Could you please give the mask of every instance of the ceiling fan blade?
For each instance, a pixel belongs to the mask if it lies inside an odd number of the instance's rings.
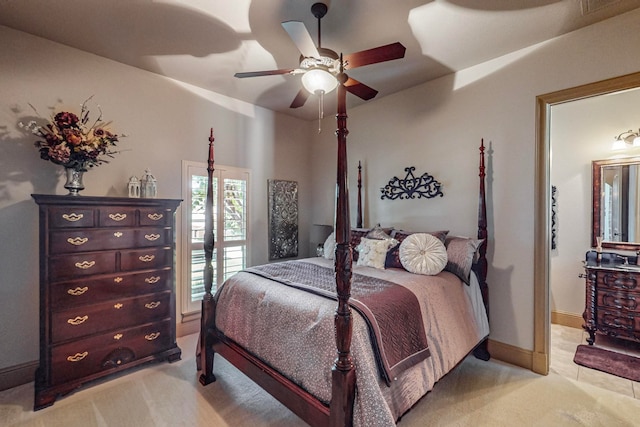
[[[290,108],[298,108],[303,106],[308,98],[310,94],[309,93],[306,89],[302,88],[297,94],[292,102],[290,106]]]
[[[364,100],[368,100],[373,98],[377,95],[378,91],[350,77],[349,77],[344,84],[347,91],[359,97]]]
[[[401,43],[397,42],[390,44],[342,56],[345,63],[345,68],[351,69],[376,63],[388,61],[403,58],[405,53],[406,49]]]
[[[298,21],[286,21],[281,24],[282,26],[288,34],[304,57],[320,58],[320,55],[308,31],[303,23]]]
[[[238,78],[255,77],[259,76],[280,75],[285,74],[289,74],[293,73],[296,69],[280,69],[276,70],[263,71],[249,72],[243,72],[235,73],[234,76]]]

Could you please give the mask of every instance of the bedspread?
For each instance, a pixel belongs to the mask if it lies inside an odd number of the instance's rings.
[[[453,274],[446,272],[433,276],[419,276],[400,269],[381,270],[354,265],[353,272],[383,279],[404,286],[416,295],[420,305],[431,356],[399,374],[388,388],[379,373],[366,323],[358,313],[354,312],[351,351],[356,367],[356,400],[354,406],[354,426],[393,426],[396,420],[430,390],[438,380],[457,365],[489,333],[486,315],[482,309],[474,309],[480,297],[476,280],[469,288]],[[241,272],[226,281],[216,294],[216,327],[228,337],[238,343],[325,403],[331,400],[331,368],[336,357],[334,330],[335,301],[292,288],[253,274]],[[333,269],[333,262],[323,258],[310,258],[305,261]]]
[[[352,276],[349,304],[361,314],[369,327],[373,350],[379,364],[380,372],[388,386],[399,373],[430,356],[419,304],[415,294],[406,288],[386,280],[361,274],[355,273]],[[337,300],[334,269],[303,261],[294,260],[269,264],[246,269],[245,271],[318,295]]]

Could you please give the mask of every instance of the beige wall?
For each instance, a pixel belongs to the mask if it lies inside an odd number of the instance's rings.
[[[557,216],[558,220],[557,249],[551,252],[550,284],[551,310],[564,314],[569,314],[579,318],[584,310],[585,294],[584,279],[577,276],[585,271],[581,267],[585,252],[591,248],[591,202],[592,198],[591,161],[640,154],[639,148],[620,151],[610,151],[613,137],[629,129],[637,130],[640,126],[640,89],[620,93],[589,98],[557,105],[551,107],[551,138],[552,160],[551,181],[558,189],[558,201]]]
[[[252,173],[250,225],[251,259],[253,263],[267,263],[267,179],[289,179],[299,182],[300,236],[301,255],[307,255],[311,192],[309,170],[310,160],[308,138],[313,124],[201,90],[146,72],[0,26],[0,196],[0,369],[38,360],[38,244],[37,207],[30,197],[32,193],[65,194],[59,166],[40,160],[33,145],[34,137],[21,132],[16,124],[32,116],[31,102],[45,118],[50,114],[49,107],[59,104],[76,109],[91,94],[102,108],[105,118],[114,122],[117,130],[129,134],[119,145],[124,150],[108,163],[87,173],[84,180],[86,188],[81,194],[125,196],[127,179],[133,175],[141,176],[148,167],[158,180],[159,198],[181,198],[181,160],[206,161],[210,126],[215,130],[216,163],[250,169]]]
[[[354,183],[357,160],[364,161],[366,222],[416,229],[449,228],[453,234],[475,234],[477,195],[477,147],[482,137],[488,145],[489,244],[492,339],[524,349],[533,349],[533,257],[535,133],[535,96],[640,70],[640,33],[628,30],[640,23],[640,10],[370,103],[349,111],[350,180]],[[108,117],[131,136],[121,146],[132,149],[86,177],[87,194],[122,194],[127,177],[149,166],[159,180],[160,197],[180,197],[180,160],[202,160],[210,126],[216,128],[216,161],[225,164],[253,169],[252,199],[253,263],[266,262],[266,178],[295,179],[300,183],[301,236],[306,236],[309,223],[332,223],[335,176],[335,124],[328,111],[321,135],[316,135],[316,123],[298,120],[193,88],[135,69],[0,27],[0,94],[0,130],[2,137],[0,161],[0,349],[0,369],[37,358],[37,238],[35,206],[28,196],[33,192],[62,192],[61,181],[55,177],[57,168],[38,159],[31,146],[31,139],[19,133],[15,123],[28,114],[28,101],[43,110],[60,98],[70,105],[94,94]],[[403,176],[406,166],[416,166],[419,173],[429,172],[444,184],[445,197],[428,200],[394,201],[380,200],[379,191],[394,175]],[[355,184],[351,194],[355,208]]]
[[[627,14],[414,88],[369,103],[349,111],[349,141],[351,182],[355,180],[357,161],[364,161],[367,187],[365,222],[417,229],[449,229],[456,234],[474,234],[477,213],[477,147],[482,137],[489,146],[487,190],[490,235],[489,268],[491,339],[527,350],[533,350],[533,296],[535,149],[535,98],[539,95],[640,70],[640,57],[636,54],[640,41],[640,33],[628,30],[640,24],[640,10]],[[444,198],[401,201],[380,200],[380,189],[394,176],[402,177],[406,166],[417,166],[417,172],[429,172],[443,183]],[[313,157],[324,162],[314,162],[314,200],[322,201],[323,209],[313,209],[314,222],[331,220],[332,182],[335,175],[334,157],[328,148],[334,146],[332,135],[322,132],[313,148]],[[325,119],[324,129],[335,125],[329,119]],[[351,186],[354,205],[355,187]],[[359,79],[355,70],[352,77]]]

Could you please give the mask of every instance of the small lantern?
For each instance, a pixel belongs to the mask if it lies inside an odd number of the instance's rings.
[[[128,193],[129,197],[134,198],[139,198],[140,196],[140,183],[139,179],[135,176],[133,176],[129,179],[128,186]]]
[[[157,182],[155,178],[147,168],[145,171],[145,175],[142,177],[140,187],[141,185],[141,196],[145,198],[157,198]]]

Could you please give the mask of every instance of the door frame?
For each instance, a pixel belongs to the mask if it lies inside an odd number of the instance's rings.
[[[549,276],[550,272],[551,200],[551,189],[550,172],[551,168],[550,123],[551,106],[581,99],[607,94],[640,87],[640,72],[634,73],[545,94],[536,97],[536,136],[535,195],[534,207],[535,211],[534,228],[534,343],[532,370],[537,373],[547,375],[549,371],[550,355],[550,283]]]

